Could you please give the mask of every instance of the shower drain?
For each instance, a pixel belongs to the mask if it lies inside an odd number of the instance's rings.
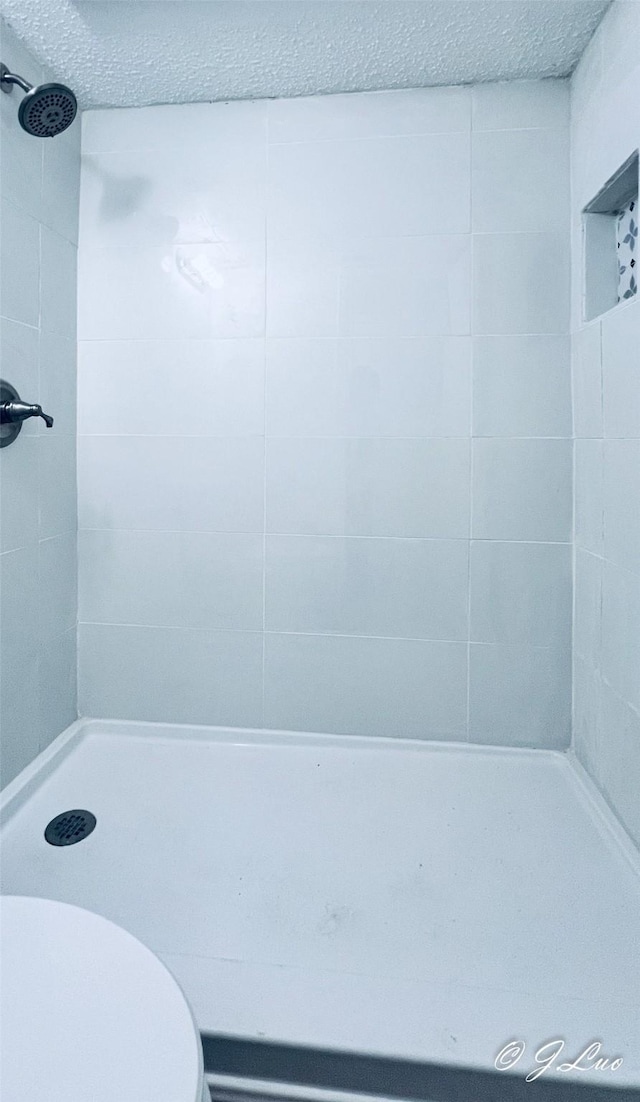
[[[96,818],[90,811],[79,809],[73,809],[59,814],[48,823],[44,833],[45,840],[50,844],[56,846],[65,846],[74,844],[83,840],[93,831],[96,825]]]

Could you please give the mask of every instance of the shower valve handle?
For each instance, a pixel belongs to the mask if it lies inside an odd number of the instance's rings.
[[[51,416],[43,412],[42,407],[38,404],[29,404],[18,400],[5,402],[0,405],[0,424],[13,424],[20,423],[32,417],[41,417],[45,422],[47,428],[51,428],[54,422]]]

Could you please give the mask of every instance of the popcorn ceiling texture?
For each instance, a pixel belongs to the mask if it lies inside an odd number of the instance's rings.
[[[203,0],[109,0],[0,0],[0,11],[29,48],[75,90],[83,108],[301,95],[488,81],[566,76],[572,71],[611,0],[315,0]]]

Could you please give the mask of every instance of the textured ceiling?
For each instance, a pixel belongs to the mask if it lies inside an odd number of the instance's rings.
[[[29,48],[75,90],[83,107],[140,105],[243,98],[285,96],[497,80],[563,76],[571,72],[611,0],[289,0],[57,0],[0,0],[0,11]]]

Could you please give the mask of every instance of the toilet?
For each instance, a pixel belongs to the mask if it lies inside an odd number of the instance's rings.
[[[201,1041],[192,1012],[177,982],[156,956],[129,933],[103,917],[68,904],[41,898],[6,896],[0,897],[0,1096],[3,1102],[150,1102],[211,1102],[204,1081]]]

